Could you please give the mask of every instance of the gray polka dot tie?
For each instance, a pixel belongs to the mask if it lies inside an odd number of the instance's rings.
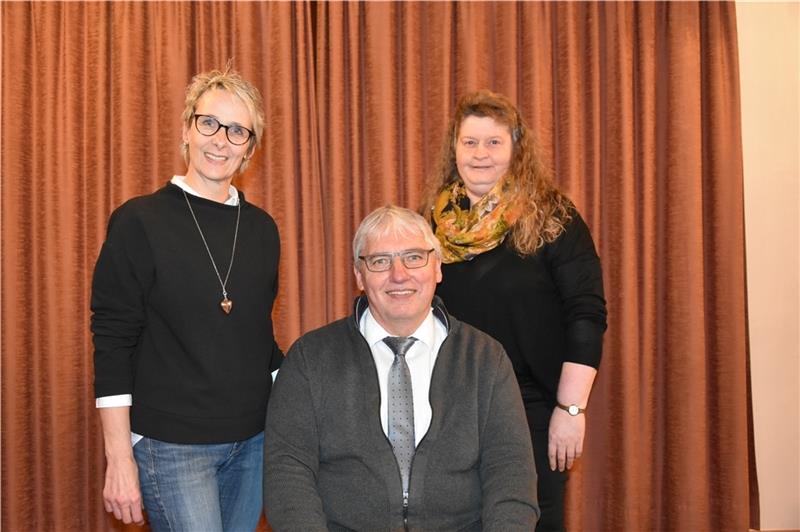
[[[401,474],[403,492],[408,493],[411,464],[415,450],[415,441],[413,399],[411,378],[409,369],[405,359],[405,354],[417,339],[413,337],[387,337],[382,340],[387,344],[396,355],[389,371],[388,388],[388,437],[393,447],[394,452]]]

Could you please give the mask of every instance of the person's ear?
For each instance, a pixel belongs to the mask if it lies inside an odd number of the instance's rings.
[[[353,268],[356,280],[357,286],[360,291],[365,291],[364,284],[361,272],[356,264]]]
[[[255,142],[251,141],[249,141],[249,146],[244,156],[244,160],[249,160],[253,157],[255,150],[255,146],[256,148]]]

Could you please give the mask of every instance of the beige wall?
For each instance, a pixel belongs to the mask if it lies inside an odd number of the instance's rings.
[[[760,488],[761,530],[800,529],[800,284],[798,208],[800,204],[800,117],[800,3],[739,2],[737,6],[743,129],[745,207],[750,345],[757,468]]]

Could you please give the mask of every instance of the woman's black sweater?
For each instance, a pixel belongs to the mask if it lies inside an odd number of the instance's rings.
[[[505,243],[468,261],[443,265],[443,280],[437,288],[437,293],[454,316],[482,330],[501,342],[512,362],[528,412],[530,422],[540,427],[547,425],[554,406],[562,364],[567,361],[598,367],[602,350],[602,337],[606,327],[606,311],[600,262],[587,226],[578,213],[573,211],[573,218],[555,241],[545,245],[530,256],[520,257]]]
[[[95,267],[91,304],[96,397],[132,393],[131,431],[153,438],[174,443],[217,443],[243,440],[262,431],[271,384],[270,372],[279,367],[283,357],[274,340],[271,314],[276,293],[280,245],[276,223],[266,212],[246,202],[240,192],[241,214],[236,249],[227,289],[233,308],[229,315],[221,310],[222,290],[181,189],[171,183],[152,194],[131,199],[116,210],[110,218],[107,237]],[[238,208],[190,195],[188,197],[223,280],[229,266]]]

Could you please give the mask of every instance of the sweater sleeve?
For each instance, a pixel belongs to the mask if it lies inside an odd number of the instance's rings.
[[[525,532],[533,530],[540,514],[536,489],[537,479],[530,436],[520,393],[512,366],[507,356],[503,353],[492,372],[488,372],[486,378],[489,383],[488,404],[480,436],[480,470],[482,489],[482,530],[501,532]]]
[[[110,218],[107,238],[102,247],[94,270],[91,301],[91,327],[94,345],[95,397],[133,393],[133,359],[145,322],[146,297],[154,278],[154,263],[145,232],[129,203],[116,210]]]
[[[268,234],[266,246],[275,250],[275,264],[279,264],[281,251],[279,231],[276,222],[269,216],[268,231],[265,233]],[[284,354],[273,337],[272,350],[269,361],[269,372],[272,373],[280,368],[284,359]],[[272,285],[272,300],[274,301],[278,298],[279,284],[278,266],[276,267],[275,276]]]
[[[564,231],[549,247],[548,252],[551,273],[560,293],[563,304],[563,318],[566,329],[566,351],[563,355],[565,360],[598,368],[602,352],[602,337],[607,325],[606,320],[607,314],[601,266],[589,229],[577,211],[572,211],[573,218]]]
[[[312,387],[300,340],[292,346],[278,375],[269,400],[265,434],[264,481],[264,507],[269,523],[274,530],[284,532],[327,531],[327,521],[316,485],[319,466],[319,439],[312,396]]]
[[[272,352],[270,357],[269,368],[269,372],[271,373],[281,368],[284,358],[283,353],[275,340],[273,340],[272,347]]]

